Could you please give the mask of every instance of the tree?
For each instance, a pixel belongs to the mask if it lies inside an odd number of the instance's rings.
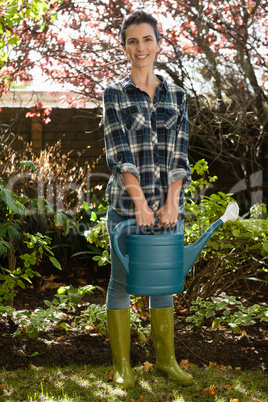
[[[9,60],[11,53],[17,46],[21,45],[22,37],[25,27],[30,26],[37,31],[44,31],[49,23],[56,19],[56,12],[58,7],[61,3],[61,0],[7,0],[0,0],[0,68],[4,66]],[[8,75],[4,79],[2,74],[2,86],[8,86],[13,77]]]
[[[252,175],[257,171],[264,169],[268,138],[267,100],[268,56],[267,44],[268,25],[267,18],[268,6],[266,0],[157,0],[145,2],[145,7],[156,14],[161,23],[164,41],[162,53],[158,56],[157,67],[167,77],[186,89],[189,95],[191,134],[190,149],[198,156],[206,157],[212,165],[215,161],[222,163],[226,171],[235,176],[237,180],[245,179],[247,191],[252,187]],[[55,82],[71,84],[77,94],[76,99],[68,99],[75,104],[88,97],[100,99],[104,87],[111,81],[123,77],[127,71],[127,63],[120,46],[119,31],[123,16],[133,10],[138,4],[124,0],[102,0],[90,1],[64,0],[57,18],[53,23],[47,22],[45,29],[36,29],[36,25],[25,21],[18,29],[18,34],[21,39],[16,48],[14,56],[2,71],[2,75],[7,71],[16,79],[29,79],[29,73],[34,64],[38,64],[44,73]]]

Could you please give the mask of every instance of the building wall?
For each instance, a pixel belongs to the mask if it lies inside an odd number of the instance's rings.
[[[0,113],[0,141],[9,144],[12,142],[12,148],[20,152],[25,146],[25,142],[29,143],[34,153],[38,155],[41,151],[55,145],[59,140],[61,144],[60,151],[62,155],[69,155],[69,170],[77,163],[81,166],[87,166],[86,171],[90,177],[90,183],[91,189],[97,185],[101,186],[105,186],[110,175],[109,169],[107,167],[104,150],[103,130],[99,126],[100,122],[99,109],[54,108],[50,115],[51,122],[47,124],[43,123],[41,117],[36,116],[27,118],[26,115],[30,109],[20,108],[9,108],[3,107]],[[19,140],[18,136],[24,140]],[[8,129],[9,132],[3,132]]]
[[[3,107],[0,113],[0,128],[2,127],[0,141],[6,141],[7,145],[13,138],[10,131],[14,134],[15,141],[12,143],[12,147],[18,151],[24,148],[23,142],[17,139],[18,135],[25,141],[31,143],[33,151],[37,154],[49,146],[53,146],[57,141],[61,140],[61,150],[62,154],[68,154],[71,150],[70,159],[70,169],[72,163],[78,162],[81,167],[88,163],[91,171],[91,186],[96,185],[105,186],[109,177],[110,173],[107,167],[104,151],[103,129],[100,125],[101,120],[100,109],[96,108],[86,109],[64,108],[53,108],[50,117],[52,121],[48,124],[43,124],[40,117],[31,117],[25,118],[30,109],[15,107]],[[225,171],[224,166],[214,163],[210,171],[210,175],[217,175],[219,179],[215,188],[216,191],[230,192],[234,185],[237,185],[237,180],[231,175]],[[262,175],[262,179],[266,193],[261,196],[263,201],[267,202],[268,158],[265,158],[265,165]],[[191,164],[201,158],[191,151],[191,143],[190,141],[189,151]],[[262,189],[257,188],[261,186],[255,185],[254,192],[261,194]],[[4,129],[10,130],[4,133]]]

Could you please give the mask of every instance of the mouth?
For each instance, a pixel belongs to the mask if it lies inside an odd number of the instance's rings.
[[[144,55],[136,55],[136,58],[139,60],[143,60],[147,58],[148,56],[148,54]]]

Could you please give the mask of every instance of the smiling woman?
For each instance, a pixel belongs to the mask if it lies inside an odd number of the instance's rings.
[[[191,173],[188,158],[188,122],[186,92],[181,88],[168,82],[154,71],[154,63],[161,46],[160,34],[157,25],[157,21],[153,16],[142,11],[136,11],[124,20],[121,35],[121,42],[124,50],[131,63],[131,72],[124,80],[114,83],[107,87],[104,93],[104,133],[107,163],[112,173],[105,193],[109,206],[107,216],[107,225],[110,237],[116,224],[130,218],[136,218],[137,228],[154,226],[156,216],[158,220],[158,230],[173,229],[178,219],[183,220],[184,214],[184,189],[190,185]],[[113,355],[114,374],[113,383],[123,388],[133,387],[135,382],[130,363],[130,298],[125,289],[126,273],[111,246],[111,275],[107,295],[107,315],[109,332]],[[190,385],[193,381],[192,377],[181,369],[176,361],[174,347],[174,336],[173,295],[158,295],[149,297],[152,328],[152,338],[157,354],[156,367],[166,375],[182,385]],[[122,252],[125,248],[125,241],[122,235]]]

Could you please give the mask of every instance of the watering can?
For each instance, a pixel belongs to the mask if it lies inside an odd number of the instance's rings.
[[[136,224],[136,219],[131,219],[120,222],[115,228],[112,234],[111,241],[112,246],[115,253],[119,259],[126,273],[126,292],[133,295],[146,296],[166,295],[179,293],[183,291],[183,281],[201,251],[213,233],[222,225],[227,221],[234,221],[238,218],[239,208],[236,202],[232,202],[228,204],[224,215],[211,225],[196,242],[190,245],[184,246],[184,233],[178,231],[178,224],[173,232],[157,234],[158,235],[147,234],[131,233],[126,235],[126,243],[127,251],[125,255],[121,251],[118,240],[123,229]],[[159,218],[155,218],[156,223]]]

